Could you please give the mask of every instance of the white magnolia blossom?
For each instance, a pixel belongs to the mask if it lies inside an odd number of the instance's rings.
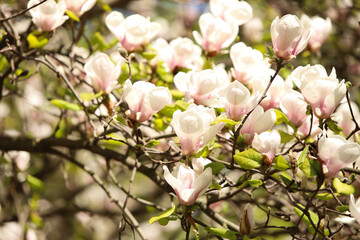
[[[313,116],[313,121],[311,125],[311,116],[307,116],[307,117],[303,123],[297,130],[298,133],[302,136],[307,136],[309,133],[310,131],[310,137],[312,137],[313,138],[322,133],[322,131],[319,127],[319,119],[315,116]],[[311,131],[310,129],[311,126]]]
[[[251,95],[250,96],[250,92],[244,85],[237,81],[234,81],[225,88],[221,89],[218,94],[224,106],[228,118],[235,120],[238,120],[253,109],[254,109],[258,102],[259,98],[259,94]]]
[[[180,203],[186,205],[190,206],[194,204],[198,197],[201,196],[210,185],[212,180],[212,172],[211,168],[208,168],[199,175],[192,169],[184,164],[181,164],[178,169],[176,177],[170,173],[166,165],[163,167],[164,171],[164,177],[166,181],[174,190],[177,196]]]
[[[352,193],[350,196],[349,207],[349,209],[351,214],[355,219],[358,223],[359,225],[360,223],[360,198],[359,198],[355,201],[354,195]]]
[[[318,142],[318,155],[323,163],[323,167],[325,175],[330,178],[334,177],[341,169],[360,159],[360,146],[358,143],[352,142],[347,141],[346,139],[339,135],[337,135],[326,137],[323,135]]]
[[[288,87],[283,79],[280,75],[277,75],[273,81],[271,85],[266,94],[266,96],[260,104],[264,109],[265,110],[272,108],[277,108],[281,101],[283,96],[289,91]],[[261,95],[265,90],[266,88],[269,83],[270,79],[275,73],[276,72],[272,69],[264,68],[258,74],[253,77],[252,83],[252,87],[254,92],[259,92]]]
[[[29,10],[32,17],[32,20],[39,30],[45,32],[54,30],[63,24],[69,17],[64,15],[66,10],[66,3],[63,1],[56,3],[55,0],[49,0]],[[41,2],[40,0],[29,0],[27,7],[30,8],[35,5]]]
[[[150,22],[150,20],[140,15],[136,14],[130,16],[125,19],[121,12],[113,11],[105,18],[105,24],[109,29],[118,39],[121,44],[126,50],[130,51],[134,51],[139,48],[139,47],[148,43],[160,32],[161,24],[154,22]]]
[[[310,19],[307,15],[303,14],[300,19],[300,21],[304,24],[310,22],[312,27],[313,33],[308,43],[309,46],[312,51],[315,51],[319,49],[328,38],[332,30],[332,24],[330,18],[328,18],[324,19],[318,16],[315,16]]]
[[[234,67],[232,70],[233,77],[240,82],[245,84],[250,83],[254,76],[260,72],[264,69],[271,67],[267,60],[263,56],[261,52],[257,50],[247,46],[242,42],[240,42],[233,45],[230,50],[230,56]]]
[[[213,15],[221,18],[228,22],[232,22],[238,24],[236,25],[241,25],[247,22],[251,19],[253,15],[253,11],[251,6],[246,2],[245,1],[231,0],[210,0],[210,10]]]
[[[306,47],[309,40],[312,34],[311,23],[307,22],[304,24],[301,23],[297,16],[288,14],[279,19],[277,16],[271,25],[271,35],[273,46],[274,51],[276,55],[280,58],[287,60],[291,59],[295,57]]]
[[[242,26],[242,31],[245,37],[249,40],[253,42],[258,42],[262,40],[263,36],[263,31],[264,27],[261,19],[256,17],[257,18],[254,18],[249,21]]]
[[[171,103],[172,97],[170,92],[168,88],[164,87],[157,87],[153,84],[148,82],[143,81],[139,81],[132,84],[128,78],[125,83],[123,90],[123,94],[122,99],[129,105],[129,109],[126,113],[129,118],[141,122],[148,120],[151,116],[159,111],[167,105]]]
[[[325,68],[322,65],[318,64],[314,64],[316,65],[312,65],[300,66],[293,70],[289,77],[289,78],[299,89],[301,86],[302,81],[309,79],[314,79],[323,77],[329,77],[335,80],[337,79],[335,68],[332,69],[332,71],[329,76],[328,75]]]
[[[239,231],[241,235],[242,236],[249,235],[255,228],[255,218],[254,218],[252,206],[248,203],[249,204],[246,204],[244,211],[243,210],[242,215],[240,221]]]
[[[259,134],[266,131],[270,130],[273,126],[276,120],[276,114],[273,109],[270,109],[264,112],[264,110],[261,106],[257,106],[254,110],[249,116],[248,118],[243,125],[240,131],[240,132],[244,139],[246,143],[250,144],[252,141],[254,137],[255,133]]]
[[[331,119],[332,119],[338,123],[338,124],[342,129],[345,136],[348,136],[355,128],[355,124],[352,118],[352,117],[349,106],[347,102],[343,103],[337,108],[336,112],[332,114]],[[351,101],[351,106],[354,116],[355,120],[359,125],[360,123],[360,115],[359,108],[356,103]]]
[[[210,124],[214,121],[216,117],[215,112],[213,108],[209,108],[199,105],[191,104],[186,111],[182,112],[179,110],[175,111],[173,115],[172,125],[174,130],[180,141],[182,151],[185,155],[194,154],[201,148],[206,145],[209,141],[215,137],[218,132],[225,124],[221,123],[210,126]]]
[[[218,53],[222,49],[228,47],[235,39],[238,33],[238,26],[234,23],[224,21],[221,17],[216,17],[209,13],[206,13],[201,15],[199,19],[199,23],[201,34],[197,31],[193,31],[193,35],[197,43],[202,46],[203,49],[210,53]]]
[[[255,133],[254,138],[252,142],[252,147],[259,151],[261,154],[266,156],[269,162],[272,162],[273,159],[277,150],[280,145],[281,141],[281,137],[278,131],[276,130],[271,130],[273,131],[268,132],[270,131],[263,132],[260,134]]]
[[[65,0],[66,4],[66,8],[72,12],[77,16],[79,17],[83,15],[86,12],[93,8],[96,3],[96,0]]]
[[[310,104],[315,115],[319,118],[328,119],[345,96],[346,92],[346,85],[344,79],[340,83],[336,78],[330,77],[318,77],[314,78],[311,76],[308,78],[302,79],[300,89],[306,101]]]
[[[300,127],[305,121],[308,117],[307,113],[306,115],[307,109],[307,104],[303,96],[299,92],[292,90],[289,91],[289,92],[285,94],[280,103],[280,108],[282,112],[286,115],[292,124],[296,127]]]
[[[192,167],[196,173],[200,174],[204,171],[204,167],[208,164],[212,162],[210,160],[206,158],[201,157],[199,158],[194,158],[190,161],[192,162]]]
[[[109,56],[102,52],[98,52],[92,55],[84,66],[84,70],[86,74],[86,77],[90,80],[92,85],[97,92],[103,91],[103,93],[108,94],[111,92],[118,83],[118,79],[121,73],[121,61],[118,61],[116,65],[110,60]]]
[[[206,106],[217,107],[222,107],[221,103],[218,99],[218,91],[221,87],[228,86],[229,82],[226,71],[223,68],[219,67],[213,70],[209,69],[203,70],[199,72],[191,71],[187,73],[181,72],[177,73],[174,78],[174,82],[177,89],[186,94],[186,99],[193,99],[194,103],[199,104]]]
[[[201,70],[203,63],[201,56],[201,48],[193,43],[192,39],[179,37],[169,43],[165,40],[161,38],[158,39],[151,44],[151,47],[156,50],[156,57],[151,60],[151,64],[155,65],[161,62],[165,63],[168,68],[172,71],[177,67],[182,68],[186,68],[194,70]]]

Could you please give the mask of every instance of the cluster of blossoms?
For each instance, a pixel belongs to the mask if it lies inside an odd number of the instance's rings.
[[[331,33],[331,22],[318,17],[310,18],[304,15],[300,19],[294,15],[286,15],[273,21],[270,28],[273,50],[276,57],[270,61],[258,50],[252,48],[241,42],[234,43],[240,26],[252,19],[252,8],[247,2],[234,0],[210,0],[210,13],[204,13],[199,20],[200,32],[194,31],[193,36],[198,46],[191,39],[179,37],[169,42],[161,38],[155,39],[160,31],[161,25],[137,14],[126,17],[118,11],[113,11],[107,15],[105,22],[108,29],[119,40],[119,46],[133,53],[149,50],[157,55],[147,62],[152,69],[163,64],[170,73],[174,74],[173,83],[174,87],[184,94],[184,101],[189,104],[186,110],[177,110],[173,112],[169,129],[176,133],[181,152],[186,158],[186,162],[177,163],[171,174],[167,166],[163,167],[165,180],[173,188],[180,203],[189,206],[194,205],[196,201],[209,187],[214,177],[210,167],[206,167],[212,160],[194,157],[198,152],[219,134],[226,135],[226,130],[232,135],[223,137],[228,141],[233,141],[234,149],[255,149],[261,156],[265,165],[272,166],[276,157],[287,150],[292,151],[293,146],[284,140],[284,135],[293,136],[306,146],[308,138],[316,142],[309,153],[310,158],[321,164],[321,173],[328,179],[338,176],[341,170],[360,160],[360,146],[354,137],[355,123],[353,117],[359,118],[360,114],[355,103],[345,103],[347,88],[344,80],[339,80],[334,68],[329,75],[321,64],[296,67],[285,79],[279,75],[279,70],[284,66],[284,62],[294,58],[307,47],[312,51],[318,51]],[[122,87],[121,101],[126,102],[128,109],[125,114],[132,121],[142,123],[152,120],[152,116],[173,102],[171,93],[167,87],[144,81],[133,81],[127,78]],[[123,59],[112,59],[106,53],[98,52],[89,58],[84,66],[85,78],[97,93],[101,91],[105,95],[111,95],[113,90],[121,87],[118,80],[121,74],[121,65],[127,60]],[[67,9],[79,17],[94,6],[95,1],[49,1],[30,10],[34,22],[41,31],[52,31],[69,19],[64,14]],[[223,54],[228,46],[232,65],[228,72],[222,64],[216,65],[211,62],[209,69],[204,69],[204,59]],[[249,234],[254,227],[251,207],[247,206],[241,219],[240,232],[244,235]],[[350,212],[360,224],[360,210],[352,194],[350,204]],[[342,135],[336,135],[324,125],[328,122],[337,123],[342,129]],[[30,8],[41,1],[31,0],[28,5]],[[270,62],[277,62],[277,70],[272,70]],[[286,119],[279,123],[279,114]],[[218,119],[226,119],[226,121],[215,121]],[[349,104],[352,109],[350,114]]]

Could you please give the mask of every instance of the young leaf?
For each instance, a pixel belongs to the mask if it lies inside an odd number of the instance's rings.
[[[288,162],[286,161],[282,155],[279,156],[274,159],[275,166],[274,164],[274,167],[275,169],[280,170],[282,171],[287,169],[291,167],[290,166]]]
[[[304,172],[306,176],[310,177],[315,176],[322,174],[321,163],[316,160],[306,157],[305,157],[299,165],[299,168]]]
[[[210,188],[217,189],[217,190],[221,190],[223,188],[214,180],[212,180],[212,185],[211,183]]]
[[[344,212],[349,211],[349,206],[347,205],[341,205],[343,206],[338,206],[337,205],[336,210],[340,212]]]
[[[154,52],[143,52],[141,53],[142,57],[143,57],[147,60],[151,60],[152,59],[157,56],[155,55],[158,53]]]
[[[330,121],[326,121],[326,123],[330,130],[334,132],[336,134],[340,134],[340,133],[342,130],[342,128],[336,124],[337,123],[331,120]]]
[[[302,164],[302,163],[305,159],[307,156],[309,147],[307,145],[300,155],[297,162],[298,165]]]
[[[149,220],[149,223],[150,225],[157,221],[160,221],[158,220],[166,218],[170,216],[174,213],[174,212],[176,208],[175,204],[171,209],[168,210],[163,212],[160,214],[153,217]]]
[[[76,111],[78,111],[82,109],[82,107],[74,103],[70,103],[66,101],[59,99],[52,99],[54,100],[49,101],[53,104],[58,107],[62,109],[66,109]]]
[[[249,170],[261,166],[263,162],[263,159],[260,153],[259,153],[253,149],[250,149],[245,151],[236,153],[234,156],[234,160],[243,168]]]
[[[250,186],[255,187],[261,186],[263,183],[261,180],[257,179],[252,179],[254,180],[247,180],[247,182]]]
[[[274,109],[274,110],[276,114],[276,120],[275,124],[278,125],[284,122],[285,123],[291,126],[293,125],[290,122],[290,121],[286,115],[282,112],[276,109]]]
[[[229,119],[222,115],[221,115],[217,117],[216,117],[214,121],[210,124],[213,125],[215,125],[221,122],[224,122],[233,126],[234,125],[239,124],[242,122],[238,122],[231,119]]]
[[[281,137],[281,143],[287,143],[292,140],[294,136],[285,132],[282,130],[278,130],[279,133]]]
[[[170,92],[173,98],[177,100],[180,100],[184,98],[184,93],[181,92],[181,91],[174,89],[170,89]]]
[[[100,92],[95,94],[93,93],[87,93],[85,92],[80,94],[80,98],[84,101],[89,101],[93,99],[95,99],[101,96],[103,93],[101,90]]]
[[[39,30],[35,30],[28,35],[27,39],[29,46],[29,48],[41,48],[47,45],[48,41],[47,37],[47,33],[43,33],[38,31]]]
[[[26,180],[28,184],[29,184],[31,189],[34,191],[43,191],[45,189],[44,184],[41,180],[37,178],[30,175],[27,175],[27,176]]]
[[[224,168],[225,168],[225,165],[221,163],[217,162],[213,162],[208,164],[204,167],[204,170],[209,167],[213,170],[212,171],[213,174],[217,174],[219,172]]]
[[[236,240],[236,235],[237,233],[223,228],[211,227],[206,227],[205,230],[210,233],[216,236],[217,236],[228,239],[232,240]]]
[[[312,221],[315,225],[317,225],[319,221],[319,218],[317,214],[310,210],[308,210],[310,217]],[[302,221],[304,221],[307,225],[311,226],[311,223],[308,217],[304,214],[303,218],[302,216]],[[303,210],[302,212],[299,208],[295,207],[294,208],[295,212],[300,218],[303,214]],[[306,208],[303,205],[299,204],[297,205],[301,206],[304,210]]]
[[[355,192],[355,187],[351,185],[345,184],[347,183],[342,183],[338,178],[334,178],[333,181],[333,186],[337,193],[347,195],[354,194]]]
[[[189,105],[190,104],[182,100],[178,100],[175,102],[175,106],[176,106],[182,111],[188,110],[187,109]]]
[[[78,16],[75,16],[77,15],[73,12],[69,10],[67,10],[65,11],[68,16],[73,20],[77,22],[81,21],[80,20]]]

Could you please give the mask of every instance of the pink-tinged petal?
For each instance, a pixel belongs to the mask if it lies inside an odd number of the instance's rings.
[[[190,206],[194,204],[196,200],[197,196],[196,195],[196,190],[194,189],[183,189],[181,193],[180,192],[179,201],[180,203],[186,205]]]
[[[123,14],[119,12],[115,11],[112,11],[105,19],[105,23],[106,25],[109,29],[119,40],[121,42],[124,37],[124,33],[123,26],[120,24],[125,20]]]
[[[206,191],[206,190],[210,185],[212,181],[213,176],[212,173],[212,169],[209,167],[205,169],[196,180],[194,185],[193,186],[195,189],[195,198],[196,198]]]
[[[167,183],[173,188],[177,195],[182,191],[182,183],[170,173],[168,168],[166,167],[168,166],[163,166],[164,173],[164,177]]]
[[[347,142],[346,139],[338,135],[336,135],[334,136],[328,137],[328,138],[324,136],[320,138],[320,139],[318,143],[318,155],[323,162],[328,163],[329,160],[333,154],[333,153],[338,147],[343,145]]]
[[[173,80],[175,85],[178,90],[184,93],[188,92],[188,86],[189,78],[187,73],[182,72],[178,72],[174,77],[174,79]]]
[[[193,36],[195,40],[198,44],[202,46],[203,42],[203,37],[201,35],[198,31],[193,31]]]
[[[270,109],[266,111],[258,118],[256,120],[254,123],[254,132],[259,133],[266,131],[271,129],[275,123],[276,119],[276,113],[271,109]]]
[[[157,35],[158,35],[161,29],[161,24],[156,22],[151,22],[149,28],[148,41],[150,41]]]
[[[244,1],[240,1],[233,7],[235,8],[229,9],[230,10],[226,11],[225,18],[228,22],[233,22],[238,25],[241,25],[249,21],[253,16],[253,12],[252,8],[248,3]]]
[[[350,196],[349,207],[349,209],[351,214],[355,219],[358,223],[359,225],[360,223],[360,209],[355,202],[354,196],[352,193]],[[359,201],[358,199],[357,201]]]

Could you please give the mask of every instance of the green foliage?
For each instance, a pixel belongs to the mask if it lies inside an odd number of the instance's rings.
[[[29,48],[41,48],[48,44],[48,34],[43,32],[37,31],[39,30],[35,30],[29,34],[27,38],[28,44],[29,44]]]
[[[282,130],[278,130],[279,133],[281,138],[281,143],[287,143],[291,141],[294,137],[293,135],[287,133]]]
[[[337,205],[336,210],[340,212],[344,212],[349,211],[349,206],[347,205],[341,205],[343,206],[338,206]]]
[[[275,169],[283,171],[284,170],[286,170],[291,167],[290,166],[288,162],[286,161],[282,155],[279,156],[274,159],[275,166],[274,164],[274,167]]]
[[[332,120],[327,120],[326,123],[330,130],[337,134],[341,134],[339,133],[342,132],[342,128],[341,127],[337,125],[337,123]]]
[[[248,170],[259,167],[261,166],[263,162],[263,158],[260,153],[253,149],[250,149],[242,152],[238,152],[234,155],[234,159],[238,164],[240,166],[243,168]]]
[[[157,221],[162,225],[166,225],[170,219],[169,218],[175,211],[176,210],[176,206],[175,205],[170,209],[161,213],[160,214],[153,217],[149,220],[149,223],[150,225]]]
[[[216,117],[214,121],[210,124],[213,125],[215,125],[219,123],[223,122],[232,126],[239,124],[241,124],[241,122],[238,122],[231,119],[229,119],[225,116],[223,115],[219,115],[221,116]]]
[[[70,18],[71,19],[77,22],[81,21],[80,20],[78,16],[73,12],[69,10],[64,11],[66,12],[66,13]]]
[[[32,190],[36,192],[43,192],[45,188],[44,185],[44,183],[39,179],[33,176],[29,175],[28,176],[27,174],[26,181],[29,185]]]
[[[85,92],[80,94],[80,98],[84,101],[90,101],[94,99],[99,98],[101,95],[102,97],[103,92],[101,90],[100,92],[95,94],[93,93],[87,93]]]
[[[347,183],[342,183],[338,178],[334,178],[332,183],[334,188],[335,189],[337,193],[347,195],[354,194],[355,192],[355,187],[351,185],[345,184]]]
[[[303,216],[303,213],[303,211],[296,207],[294,207],[294,209],[295,213],[299,216],[298,217],[304,216],[302,217],[302,221],[306,223],[309,226],[311,226],[311,223],[309,219],[305,214]],[[317,214],[310,210],[308,210],[308,212],[310,216],[310,218],[315,225],[317,225],[319,221],[319,218]],[[304,205],[298,204],[301,208],[305,209]]]
[[[221,163],[217,162],[213,162],[208,164],[204,167],[204,170],[209,167],[212,169],[212,173],[215,174],[219,173],[224,167],[225,169],[225,165]]]
[[[53,104],[58,107],[62,109],[65,109],[74,111],[78,111],[82,109],[82,107],[74,103],[70,103],[61,99],[52,99],[54,100],[49,101]]]
[[[205,145],[204,147],[197,152],[194,156],[196,158],[204,157],[205,158],[209,156],[210,152],[208,145]]]
[[[307,177],[317,176],[322,174],[322,167],[320,162],[311,158],[307,157],[309,147],[307,146],[300,155],[298,161],[298,167],[304,172]]]
[[[237,233],[229,230],[228,229],[213,227],[206,227],[205,230],[210,233],[216,236],[218,236],[222,238],[233,240],[236,240],[236,237]]]

